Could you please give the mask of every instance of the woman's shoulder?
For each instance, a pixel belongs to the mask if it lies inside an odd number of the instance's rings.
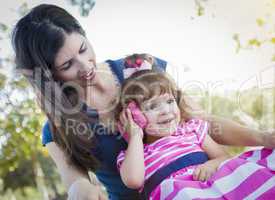
[[[49,122],[48,120],[46,121],[45,122],[42,129],[42,142],[43,146],[44,146],[49,143],[53,141],[52,136],[52,134],[50,128]]]

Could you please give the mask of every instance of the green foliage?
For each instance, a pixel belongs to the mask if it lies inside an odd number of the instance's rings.
[[[0,90],[5,86],[6,80],[7,78],[4,74],[0,73]]]
[[[233,37],[233,39],[237,45],[236,48],[236,53],[238,53],[241,48],[241,42],[240,44],[239,34],[234,34]]]
[[[6,24],[2,23],[0,23],[0,31],[2,32],[6,32],[8,30],[8,26]]]
[[[239,34],[235,34],[233,35],[233,39],[236,44],[236,50],[237,54],[242,48],[242,50],[254,48],[260,48],[266,44],[270,44],[274,46],[275,45],[274,28],[270,29],[268,25],[271,25],[273,28],[273,24],[274,22],[269,20],[268,17],[264,17],[266,18],[258,18],[254,21],[256,21],[256,25],[258,26],[261,33],[261,35],[265,35],[262,40],[255,37],[243,39],[245,40],[242,42],[241,42],[239,38]],[[275,61],[275,55],[272,55],[271,60],[271,61]],[[246,43],[245,45],[240,44],[242,43]],[[266,14],[269,15],[271,14]]]
[[[79,11],[82,16],[86,17],[88,16],[90,11],[92,10],[95,5],[95,0],[68,0],[70,1],[72,5],[79,6]]]
[[[271,129],[275,129],[275,87],[271,88],[263,89],[254,88],[243,91],[240,94],[236,91],[232,91],[232,93],[227,96],[217,95],[210,96],[208,95],[201,99],[200,103],[204,110],[208,111],[209,114],[213,114],[219,116],[229,119],[231,119],[251,128],[259,128],[263,130]],[[234,155],[238,154],[245,150],[245,147],[227,147],[231,154]]]
[[[265,24],[265,22],[262,18],[258,18],[257,20],[256,18],[257,25],[261,27]]]
[[[4,56],[0,53],[0,67],[4,73],[0,73],[0,167],[0,199],[11,199],[16,198],[17,200],[36,199],[42,199],[46,196],[59,199],[66,199],[64,186],[61,185],[61,181],[54,164],[47,154],[46,150],[41,143],[41,127],[45,121],[45,117],[35,103],[28,83],[23,77],[13,72],[5,74],[5,66],[14,67],[15,63],[11,56]],[[10,40],[10,34],[11,30],[9,26],[0,22],[0,35],[3,40]],[[23,16],[29,10],[27,3],[23,3],[17,10],[18,14]],[[45,179],[44,174],[48,177]],[[5,61],[5,65],[1,64]]]
[[[21,5],[21,7],[20,5],[17,11],[19,15],[19,16],[23,16],[27,14],[28,13],[30,9],[29,10],[27,2],[23,2]]]
[[[197,15],[200,16],[204,15],[205,10],[203,6],[202,5],[202,1],[200,0],[195,0],[195,2],[197,9]]]
[[[251,47],[252,46],[260,47],[262,43],[262,42],[255,38],[251,39],[248,41],[248,43]]]

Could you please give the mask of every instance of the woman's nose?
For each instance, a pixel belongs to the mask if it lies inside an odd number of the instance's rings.
[[[94,66],[93,62],[91,62],[87,60],[88,61],[84,60],[79,60],[78,62],[79,70],[79,71],[82,75],[82,73],[86,73],[90,71]]]

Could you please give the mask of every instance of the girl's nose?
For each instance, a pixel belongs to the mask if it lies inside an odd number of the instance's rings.
[[[160,113],[163,115],[164,114],[166,114],[170,112],[170,107],[168,105],[164,104],[162,104],[160,109]]]

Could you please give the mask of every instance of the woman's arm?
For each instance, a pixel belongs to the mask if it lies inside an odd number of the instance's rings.
[[[137,189],[139,188],[143,185],[144,181],[145,173],[144,158],[143,141],[142,142],[143,134],[143,130],[134,122],[132,118],[131,112],[128,108],[127,110],[122,112],[122,116],[120,121],[124,124],[126,124],[126,130],[129,136],[128,146],[126,151],[125,153],[125,157],[122,163],[120,168],[120,172],[122,180],[126,186],[132,189]]]
[[[184,98],[185,103],[188,105],[189,109],[188,111],[197,116],[209,122],[210,126],[210,134],[211,138],[215,140],[217,143],[225,145],[244,146],[264,146],[268,148],[275,148],[275,131],[261,131],[253,129],[243,126],[236,122],[231,120],[216,116],[207,114],[196,102],[186,95]]]
[[[210,135],[214,140],[220,144],[228,145],[241,146],[264,146],[267,148],[275,148],[275,131],[262,131],[249,128],[241,125],[231,120],[226,119],[212,115],[204,115],[204,119],[208,121],[210,124],[210,129],[211,133]]]
[[[66,160],[66,156],[64,152],[56,143],[52,142],[46,144],[46,147],[51,157],[55,163],[57,167],[63,183],[68,191],[68,199],[71,200],[102,200],[107,198],[102,194],[102,193],[99,186],[97,185],[92,184],[89,179],[88,173],[81,172],[73,166],[68,164]]]

